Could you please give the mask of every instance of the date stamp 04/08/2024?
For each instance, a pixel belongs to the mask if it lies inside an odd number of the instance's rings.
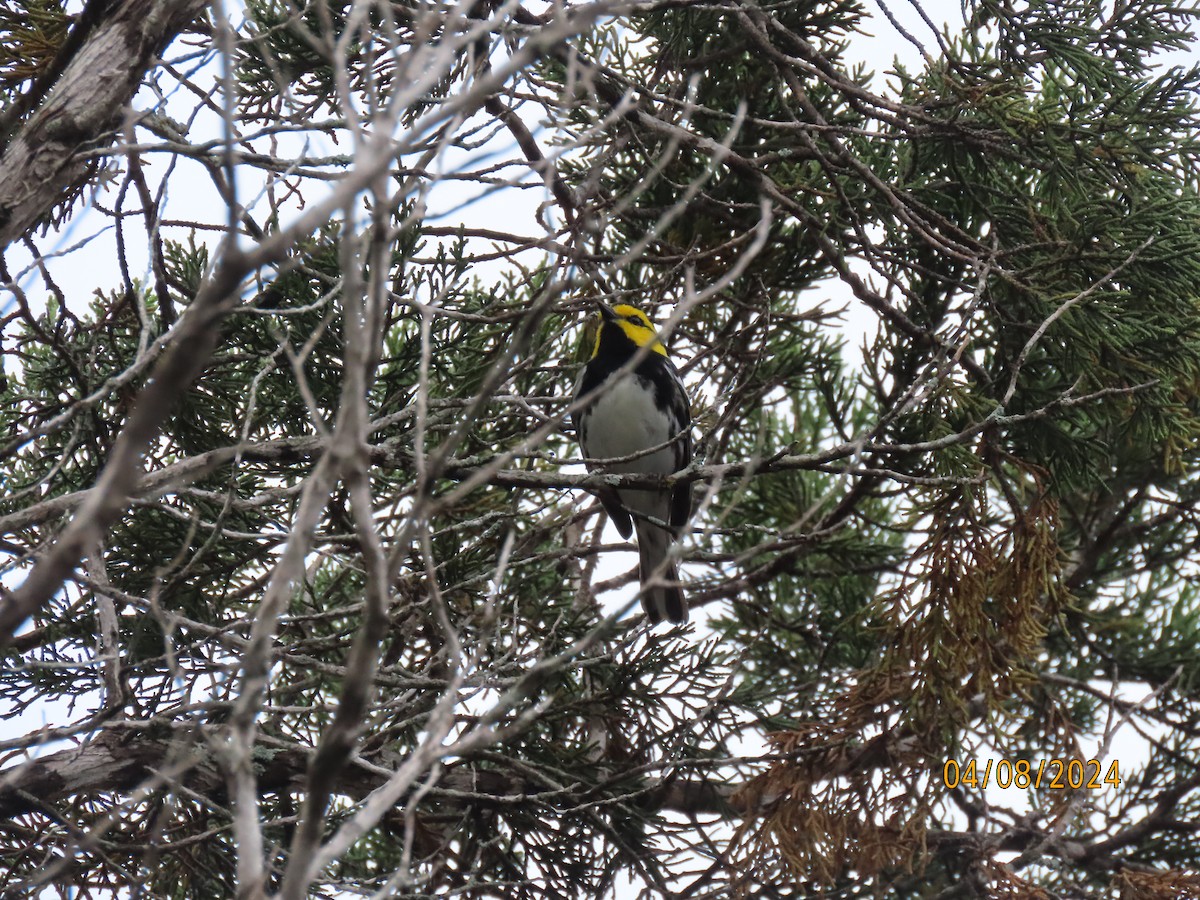
[[[1118,761],[1111,761],[1107,765],[1096,759],[1066,758],[1052,758],[1039,760],[999,758],[973,759],[961,763],[954,759],[946,759],[942,769],[943,784],[950,789],[962,787],[982,790],[992,786],[1001,789],[1096,790],[1119,788],[1121,781]]]

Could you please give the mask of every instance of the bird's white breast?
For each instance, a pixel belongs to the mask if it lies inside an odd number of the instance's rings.
[[[587,412],[587,444],[585,451],[589,457],[597,459],[628,456],[650,447],[664,445],[672,436],[669,418],[655,406],[653,385],[635,374],[620,377],[615,384],[606,384]],[[674,452],[669,446],[633,460],[604,467],[607,471],[669,474],[674,471]]]

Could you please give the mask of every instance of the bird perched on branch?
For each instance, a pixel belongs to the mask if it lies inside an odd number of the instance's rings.
[[[692,454],[690,403],[682,383],[647,314],[628,304],[610,306],[598,301],[600,321],[588,362],[576,382],[575,399],[584,398],[584,405],[572,417],[589,471],[669,475],[689,465]],[[670,546],[681,533],[691,513],[691,486],[682,484],[671,488],[607,488],[596,493],[623,538],[629,538],[636,528],[639,552],[643,607],[652,624],[665,620],[678,624],[687,621],[687,605],[678,583],[677,567],[669,554]],[[635,365],[628,364],[645,347]]]

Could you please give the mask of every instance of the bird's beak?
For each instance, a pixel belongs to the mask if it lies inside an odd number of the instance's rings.
[[[594,300],[595,303],[603,319],[610,321],[614,321],[619,318],[613,309],[606,303],[599,300]]]

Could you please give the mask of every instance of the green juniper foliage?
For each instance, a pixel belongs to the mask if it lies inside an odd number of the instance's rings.
[[[0,612],[14,607],[53,564],[52,586],[17,633],[0,632],[0,894],[197,898],[343,895],[505,897],[673,896],[1004,897],[1200,897],[1198,815],[1200,456],[1200,70],[1162,64],[1162,52],[1189,48],[1198,9],[1150,1],[973,2],[939,35],[920,13],[849,1],[446,6],[249,0],[243,19],[201,18],[175,40],[113,132],[79,136],[91,182],[63,184],[60,215],[3,250],[0,400]],[[695,629],[647,631],[638,615],[605,618],[632,600],[638,577],[578,465],[568,409],[595,299],[636,304],[657,317],[693,400],[696,517],[679,547]],[[89,33],[60,3],[0,3],[0,114],[6,147]],[[981,784],[1010,763],[1097,758],[1097,784],[1074,790]],[[911,62],[854,64],[864,40],[906,31]],[[134,460],[124,441],[149,420]],[[102,479],[133,465],[126,488]],[[169,407],[146,399],[167,383]]]

